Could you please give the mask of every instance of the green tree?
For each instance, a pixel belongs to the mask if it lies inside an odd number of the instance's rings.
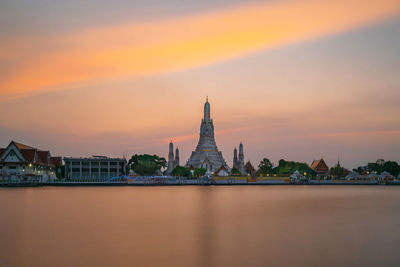
[[[234,168],[232,168],[231,171],[231,175],[240,175],[240,173],[238,169]]]
[[[400,166],[397,162],[393,161],[386,161],[383,166],[383,171],[389,172],[391,174],[396,177],[397,177],[400,171]]]
[[[300,162],[288,161],[281,159],[278,166],[277,167],[273,169],[273,173],[280,175],[288,175],[292,174],[297,170],[302,174],[306,173],[307,175],[314,176],[315,172],[305,163]]]
[[[128,164],[132,170],[136,173],[140,175],[153,175],[156,171],[166,167],[167,166],[167,162],[165,158],[154,155],[143,154],[141,155],[136,154],[132,156],[133,157],[129,160]]]
[[[379,174],[385,171],[391,174],[396,177],[399,174],[400,170],[400,166],[397,162],[393,161],[386,161],[382,164],[378,164],[377,162],[371,163],[369,163],[365,166],[360,166],[355,169],[353,169],[359,173],[364,173],[368,171],[369,173],[374,172],[378,173]]]
[[[337,165],[333,167],[330,170],[330,175],[335,178],[344,178],[346,174],[346,169],[340,166],[341,165]]]
[[[196,177],[200,176],[204,176],[206,174],[207,170],[204,168],[195,168],[194,171],[194,176]]]
[[[190,168],[188,168],[181,166],[176,166],[171,173],[172,176],[176,176],[189,177],[191,173],[189,169]]]
[[[56,176],[58,179],[65,178],[64,175],[65,177],[65,166],[63,165],[56,165],[55,168],[55,172]]]
[[[258,168],[257,174],[270,174],[272,171],[272,166],[273,168],[271,161],[267,158],[265,158],[259,163]]]

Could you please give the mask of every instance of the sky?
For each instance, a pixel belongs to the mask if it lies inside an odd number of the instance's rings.
[[[83,156],[100,155],[129,157],[133,154],[148,153],[167,157],[170,139],[180,150],[181,166],[185,163],[197,144],[204,101],[209,97],[217,144],[228,164],[232,165],[233,149],[243,142],[246,159],[257,165],[264,156],[277,163],[281,158],[309,163],[323,157],[331,167],[339,159],[344,167],[351,168],[380,159],[400,161],[400,2],[396,0],[294,0],[216,1],[174,0],[120,1],[90,0],[85,1],[5,0],[0,3],[0,146],[4,147],[13,140],[51,151],[54,156]]]

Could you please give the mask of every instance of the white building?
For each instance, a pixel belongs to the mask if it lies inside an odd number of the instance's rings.
[[[56,178],[55,171],[55,167],[58,165],[62,165],[61,157],[52,157],[49,151],[44,151],[34,147],[11,141],[9,145],[5,148],[0,148],[0,179],[5,180],[14,180],[18,181],[25,180],[33,180],[45,182],[47,180]]]
[[[123,158],[109,158],[105,156],[95,156],[88,158],[80,158],[64,157],[65,167],[65,176],[67,179],[71,179],[90,180],[94,179],[101,180],[105,180],[112,177],[118,176],[125,175],[126,171],[126,167],[127,161]]]

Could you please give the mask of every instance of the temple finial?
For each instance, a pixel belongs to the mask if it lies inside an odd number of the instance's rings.
[[[208,102],[208,96],[206,96],[206,102]]]

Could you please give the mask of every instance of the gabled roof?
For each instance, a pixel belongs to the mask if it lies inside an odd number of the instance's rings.
[[[17,147],[19,150],[24,149],[34,149],[33,147],[20,143],[12,141]]]
[[[311,165],[311,169],[313,169],[314,171],[323,170],[327,170],[328,172],[329,168],[323,159],[322,158],[319,160],[314,160]]]
[[[22,155],[25,159],[27,161],[31,163],[34,163],[35,159],[35,157],[36,149],[21,149],[20,151]]]
[[[255,171],[255,169],[252,165],[250,161],[248,161],[245,165],[245,167],[246,171],[250,172]]]
[[[0,157],[3,158],[3,154],[7,151],[11,149],[13,149],[16,153],[18,158],[22,161],[24,161],[35,164],[39,164],[47,166],[52,165],[52,161],[50,152],[48,151],[43,151],[33,147],[20,143],[12,141],[11,141],[9,145],[5,149],[1,148],[0,151]],[[61,163],[59,164],[62,165],[62,162],[61,157],[54,157],[53,162]]]
[[[51,165],[56,166],[61,166],[62,164],[62,157],[51,157],[50,160]]]
[[[224,167],[226,166],[222,165],[221,166],[215,173],[217,174],[221,171],[226,171],[229,175],[229,171]]]
[[[38,159],[39,160],[37,160],[39,164],[48,165],[50,164],[49,159],[50,161],[50,152],[48,151],[37,151]]]

